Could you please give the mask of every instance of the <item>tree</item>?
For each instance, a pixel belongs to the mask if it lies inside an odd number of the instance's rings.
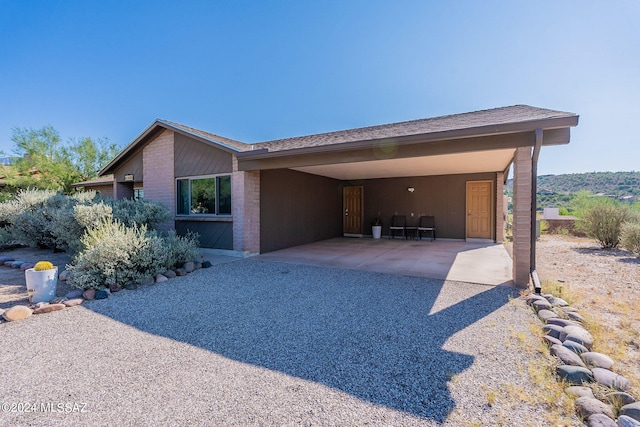
[[[93,139],[89,137],[82,137],[84,138],[71,139],[68,147],[63,147],[63,152],[68,159],[70,159],[76,170],[81,176],[83,181],[85,180],[97,177],[97,172],[119,153],[120,149],[116,144],[111,143],[105,138],[99,138]]]
[[[66,145],[61,144],[59,134],[52,126],[48,125],[39,129],[27,128],[13,128],[12,139],[15,153],[19,156],[11,166],[5,167],[6,183],[10,192],[28,188],[45,189],[60,191],[67,193],[71,192],[71,184],[96,177],[98,170],[120,151],[115,144],[109,144],[107,139],[94,139],[87,137],[76,139],[70,139]]]
[[[66,189],[78,177],[68,159],[61,155],[60,148],[60,135],[52,126],[45,126],[39,129],[27,128],[13,128],[12,140],[14,144],[14,152],[19,156],[9,169],[6,180],[7,184],[15,189],[36,188],[40,189],[61,190]]]

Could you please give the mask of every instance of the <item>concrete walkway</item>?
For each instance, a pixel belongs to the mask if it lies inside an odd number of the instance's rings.
[[[512,259],[502,244],[439,240],[431,241],[399,240],[360,238],[335,238],[327,240],[299,246],[259,255],[257,259],[308,265],[325,266],[368,271],[492,285],[512,284]]]

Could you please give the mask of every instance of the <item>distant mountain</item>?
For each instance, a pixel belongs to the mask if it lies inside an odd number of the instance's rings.
[[[581,191],[587,191],[592,194],[606,196],[622,200],[631,201],[640,200],[640,172],[631,171],[633,172],[599,172],[553,175],[543,175],[538,177],[538,206],[548,204],[544,202],[550,202],[564,199],[567,195]],[[512,180],[510,179],[507,184],[506,189],[507,194],[512,195]]]

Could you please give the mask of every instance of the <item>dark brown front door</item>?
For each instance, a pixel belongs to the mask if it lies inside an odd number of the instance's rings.
[[[343,235],[362,236],[363,232],[362,228],[363,216],[363,186],[351,186],[343,188]]]

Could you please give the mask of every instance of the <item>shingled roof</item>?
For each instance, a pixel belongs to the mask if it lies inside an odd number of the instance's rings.
[[[164,119],[158,119],[157,122],[165,124],[173,128],[195,136],[197,136],[217,144],[226,146],[237,151],[245,151],[250,149],[251,145],[214,134],[197,129]]]
[[[575,117],[574,113],[546,109],[525,105],[511,106],[465,113],[367,127],[268,141],[254,144],[253,149],[266,149],[270,152],[355,142],[424,134],[432,134],[460,130],[482,128],[490,128],[503,125],[516,124],[556,118]]]
[[[465,113],[331,132],[261,142],[250,144],[234,140],[164,119],[158,119],[144,131],[111,162],[101,170],[100,174],[112,173],[115,167],[126,157],[148,141],[161,128],[171,129],[235,153],[244,158],[265,156],[278,156],[280,152],[284,155],[305,151],[313,152],[317,149],[339,150],[348,149],[373,141],[389,139],[408,140],[415,136],[423,141],[430,140],[475,137],[485,135],[496,135],[534,130],[538,128],[551,129],[577,125],[577,115],[572,113],[522,105],[511,106]]]

